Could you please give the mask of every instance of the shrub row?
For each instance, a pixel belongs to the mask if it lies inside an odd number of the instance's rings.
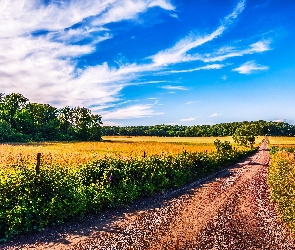
[[[157,155],[146,157],[125,158],[121,157],[111,158],[106,157],[83,165],[79,167],[41,166],[38,174],[36,174],[34,165],[18,165],[0,170],[0,240],[3,241],[18,234],[40,230],[49,225],[55,225],[84,216],[90,213],[97,213],[111,207],[129,203],[136,199],[169,189],[180,187],[197,179],[225,167],[249,153],[250,151],[239,151],[230,149],[212,153],[190,153],[184,152],[177,155]]]

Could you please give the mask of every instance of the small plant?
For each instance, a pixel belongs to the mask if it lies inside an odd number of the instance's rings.
[[[216,151],[219,153],[224,153],[228,152],[232,150],[232,146],[229,141],[226,141],[222,142],[218,139],[217,138],[214,142],[215,148],[216,146]]]

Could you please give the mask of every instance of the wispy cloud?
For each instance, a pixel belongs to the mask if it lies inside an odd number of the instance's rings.
[[[227,81],[227,76],[225,75],[224,75],[220,78],[225,81],[226,79]]]
[[[183,122],[192,121],[196,120],[196,118],[183,118],[185,119],[180,119],[180,121],[185,121]]]
[[[152,105],[133,105],[135,106],[131,106],[115,110],[116,111],[106,112],[105,112],[102,114],[104,119],[109,120],[126,119],[130,119],[146,117],[150,117],[156,115],[160,115],[164,113],[159,112],[157,113],[153,110]]]
[[[109,1],[109,3],[106,7],[106,9],[104,13],[100,16],[95,19],[92,23],[94,25],[103,25],[108,23],[117,22],[124,20],[126,20],[135,19],[139,13],[141,13],[145,12],[149,8],[155,7],[159,7],[163,9],[171,11],[175,9],[175,8],[169,1],[161,0],[151,0],[147,1],[143,0],[130,0],[126,1],[118,0],[116,1]]]
[[[187,105],[193,104],[199,101],[190,101],[185,103]]]
[[[250,74],[256,71],[267,70],[270,68],[267,66],[256,64],[255,61],[249,61],[239,67],[232,70],[232,71],[236,71],[241,74]]]
[[[259,41],[249,45],[248,48],[241,48],[227,47],[223,47],[212,53],[208,53],[204,55],[200,55],[198,54],[193,56],[194,59],[202,61],[206,63],[212,62],[223,61],[229,58],[236,57],[240,57],[248,54],[261,53],[266,51],[271,50],[270,45],[270,41],[266,40],[262,40],[264,41]]]
[[[189,89],[183,86],[174,86],[168,85],[166,86],[162,86],[163,89],[172,90],[187,90]]]
[[[209,34],[202,36],[190,35],[182,39],[178,42],[172,47],[168,49],[161,51],[154,55],[150,57],[155,65],[162,66],[183,62],[193,61],[198,58],[193,57],[187,52],[217,38],[226,30],[229,25],[233,23],[233,22],[244,9],[245,7],[245,0],[241,0],[237,5],[231,14],[225,17],[222,23],[219,27]]]
[[[221,115],[222,114],[214,113],[208,117],[216,117]]]
[[[117,119],[129,119],[157,115],[152,106],[136,105],[112,111],[106,113],[107,108],[114,108],[113,103],[120,100],[120,92],[124,87],[132,85],[162,83],[168,81],[141,81],[141,77],[156,71],[167,73],[187,73],[200,70],[207,70],[220,69],[229,64],[207,64],[208,63],[219,62],[231,57],[263,52],[270,49],[269,41],[259,41],[251,44],[246,48],[224,47],[218,50],[204,54],[196,54],[190,53],[197,48],[221,36],[239,16],[245,8],[245,0],[239,1],[232,12],[220,21],[220,25],[207,34],[197,35],[191,33],[181,39],[173,45],[148,57],[149,62],[141,64],[137,63],[121,63],[116,66],[106,62],[96,65],[83,68],[79,66],[79,58],[99,51],[98,43],[114,38],[115,34],[107,24],[127,20],[132,20],[136,21],[139,15],[155,7],[165,10],[168,14],[176,16],[174,12],[175,7],[170,0],[96,0],[98,1],[88,0],[51,1],[47,4],[40,0],[3,0],[0,9],[0,72],[1,82],[0,91],[5,93],[18,92],[24,94],[33,102],[51,103],[58,107],[69,105],[95,107],[93,110],[103,113],[106,120]],[[189,69],[168,71],[166,66],[192,61],[200,61],[208,65]],[[254,70],[262,70],[263,66],[252,64],[252,70],[250,62],[234,70],[240,73],[245,72],[250,73]],[[161,87],[172,94],[174,90],[189,90],[184,86],[176,86],[169,85]],[[82,45],[78,45],[79,41],[83,41]]]
[[[123,124],[111,121],[104,121],[103,124],[103,126],[122,126]]]
[[[170,73],[184,73],[197,71],[201,70],[205,70],[220,69],[224,67],[226,65],[220,64],[212,64],[204,66],[191,69],[185,70],[172,70],[168,72]]]
[[[157,7],[170,11],[174,10],[174,6],[167,0],[136,0],[122,1],[118,0],[52,1],[48,4],[38,0],[25,0],[21,1],[13,0],[5,0],[1,3],[0,12],[0,47],[1,51],[0,62],[0,70],[1,84],[0,91],[5,93],[18,92],[28,97],[31,101],[54,104],[59,107],[67,105],[74,106],[95,105],[105,107],[118,100],[118,95],[122,88],[134,80],[136,73],[153,70],[154,66],[146,65],[126,64],[116,68],[109,67],[108,63],[82,68],[77,66],[79,56],[88,55],[96,51],[96,44],[113,37],[113,33],[102,25],[112,22],[136,18],[140,13],[145,12],[150,8]],[[77,41],[85,40],[84,45],[74,45]],[[108,20],[108,16],[112,16],[113,20]]]

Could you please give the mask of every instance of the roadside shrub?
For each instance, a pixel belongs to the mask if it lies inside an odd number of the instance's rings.
[[[271,165],[269,169],[268,178],[268,183],[270,187],[271,191],[271,199],[277,204],[280,215],[281,220],[288,225],[293,232],[295,232],[295,184],[294,180],[295,172],[295,160],[293,150],[290,150],[291,152],[282,148],[279,151],[276,147],[276,152],[272,154],[271,161]]]
[[[41,165],[39,173],[36,175],[35,165],[23,163],[0,169],[0,239],[5,240],[19,234],[43,229],[45,226],[56,225],[92,213],[97,213],[109,208],[129,203],[139,198],[144,197],[173,188],[177,188],[225,167],[255,150],[233,150],[226,144],[226,150],[210,153],[191,153],[185,152],[175,155],[154,155],[147,157],[107,157],[87,163],[79,167],[75,166]]]

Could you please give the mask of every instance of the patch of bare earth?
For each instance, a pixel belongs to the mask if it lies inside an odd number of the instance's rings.
[[[4,249],[119,249],[234,249],[295,249],[295,243],[289,231],[278,221],[276,209],[269,199],[269,192],[266,181],[269,159],[269,154],[266,141],[254,156],[248,158],[244,161],[176,191],[154,196],[137,202],[129,206],[108,211],[101,215],[87,217],[82,221],[74,223],[69,223],[59,227],[47,229],[41,233],[23,237],[0,246]]]

